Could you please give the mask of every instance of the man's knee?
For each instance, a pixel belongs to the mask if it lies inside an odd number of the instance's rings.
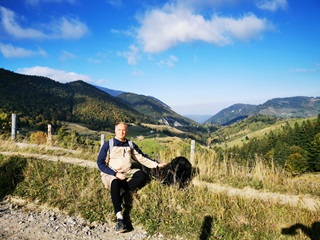
[[[146,179],[146,174],[142,171],[140,170],[138,171],[133,174],[133,178],[136,178],[141,180],[142,181]]]
[[[104,185],[106,189],[110,189],[111,188],[111,184],[113,180],[117,179],[117,178],[111,175],[106,174],[102,174],[101,178]]]
[[[129,189],[132,190],[143,187],[145,185],[146,181],[146,175],[143,171],[139,170],[137,172],[136,170],[128,182]]]
[[[115,186],[120,186],[120,180],[116,178],[112,179],[111,178],[110,187],[111,188]]]

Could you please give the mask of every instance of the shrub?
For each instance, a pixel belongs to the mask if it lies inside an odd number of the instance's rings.
[[[30,136],[30,140],[32,143],[39,144],[46,144],[47,140],[47,136],[46,133],[39,131],[38,132],[32,133]]]
[[[301,154],[299,153],[294,153],[290,155],[289,155],[286,161],[285,166],[285,170],[293,174],[294,175],[298,175],[307,171],[308,167],[308,163],[307,159]]]

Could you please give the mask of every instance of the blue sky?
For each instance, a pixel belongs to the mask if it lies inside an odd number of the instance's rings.
[[[142,0],[99,0],[91,1],[69,0],[5,0],[0,2],[0,67],[23,74],[46,76],[63,83],[81,79],[91,84],[113,89],[156,97],[168,105],[179,114],[213,115],[234,103],[261,104],[272,98],[302,96],[316,97],[320,95],[320,4],[318,0],[293,1],[287,0],[181,0],[174,1]]]

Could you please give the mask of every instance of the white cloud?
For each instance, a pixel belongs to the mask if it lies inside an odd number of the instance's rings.
[[[111,81],[108,79],[102,79],[104,78],[97,80],[97,85],[101,85],[99,86],[107,84]]]
[[[281,9],[285,10],[286,9],[288,4],[287,1],[288,0],[262,0],[257,4],[258,8],[265,10],[272,11],[274,11],[272,12],[279,10],[277,9]]]
[[[139,52],[139,51],[138,47],[137,47],[133,45],[129,46],[129,51],[123,52],[119,52],[118,55],[123,57],[126,58],[129,65],[136,65],[140,57]]]
[[[313,73],[317,71],[314,69],[300,68],[296,68],[291,70],[292,72],[301,73]]]
[[[142,71],[138,69],[134,69],[132,73],[131,72],[131,76],[144,76],[144,75],[143,71]]]
[[[102,60],[95,58],[87,58],[87,61],[95,64],[99,64],[103,61]]]
[[[37,30],[29,28],[23,29],[15,20],[15,13],[3,7],[0,7],[1,19],[2,24],[4,29],[5,30],[10,34],[18,38],[46,38],[45,34]]]
[[[199,1],[191,0],[177,0],[176,2],[178,6],[187,7],[189,8],[201,10],[202,9],[207,9],[225,7],[230,7],[239,5],[242,1],[246,1],[244,0],[203,0]]]
[[[31,28],[25,28],[19,25],[17,18],[14,12],[4,7],[0,7],[1,21],[4,30],[9,34],[17,38],[22,39],[77,39],[82,37],[88,33],[88,29],[85,24],[76,19],[63,17],[50,23],[46,24],[39,24],[39,29]]]
[[[53,31],[52,36],[56,38],[75,39],[77,39],[83,37],[88,31],[88,29],[86,25],[76,19],[70,19],[63,17],[55,23],[51,24],[52,28],[51,28]]]
[[[97,64],[107,61],[108,61],[108,58],[109,54],[106,50],[102,50],[98,52],[92,57],[87,58],[87,61],[92,63]]]
[[[174,67],[176,62],[178,62],[178,58],[172,55],[170,56],[169,57],[169,58],[162,60],[158,63],[160,63],[160,65],[165,65],[169,67]]]
[[[256,15],[249,13],[239,18],[225,17],[215,14],[209,19],[205,19],[204,16],[194,13],[189,9],[176,5],[167,5],[161,9],[154,9],[145,13],[143,17],[139,19],[141,26],[138,30],[138,38],[143,46],[144,51],[153,53],[157,52],[161,52],[173,47],[178,44],[183,43],[190,43],[196,41],[202,41],[220,46],[232,44],[234,40],[241,40],[245,41],[260,37],[263,32],[271,29],[274,27],[265,19],[259,19]]]
[[[132,37],[136,34],[132,31],[130,30],[125,30],[113,29],[113,28],[109,31],[113,34],[116,34],[126,36]]]
[[[63,50],[62,50],[60,54],[60,58],[58,58],[62,61],[65,61],[69,59],[76,59],[77,57],[76,55],[67,51]]]
[[[289,71],[291,72],[298,73],[315,73],[319,72],[320,67],[320,63],[315,63],[315,67],[306,68],[300,67],[293,68]]]
[[[44,51],[40,49],[37,51],[30,50],[20,47],[16,47],[11,44],[4,44],[0,43],[0,51],[5,58],[22,58],[38,56],[46,57],[47,55],[48,54]]]
[[[118,8],[122,7],[123,5],[123,4],[122,0],[107,0],[106,2],[112,6]]]
[[[66,72],[66,71],[49,68],[48,67],[34,66],[36,67],[26,68],[18,68],[17,72],[22,74],[36,76],[44,76],[62,83],[71,82],[73,81],[82,80],[86,82],[91,82],[91,80],[89,76],[72,72]]]

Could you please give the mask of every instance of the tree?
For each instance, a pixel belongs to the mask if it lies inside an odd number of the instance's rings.
[[[303,173],[307,171],[308,169],[308,162],[307,160],[302,154],[298,153],[294,153],[289,155],[285,163],[285,170],[295,175],[298,175]]]
[[[319,113],[315,124],[315,131],[316,135],[318,133],[320,133],[320,115]]]
[[[10,120],[8,114],[0,112],[0,133],[2,134],[6,132],[9,132],[10,130]]]
[[[301,128],[303,133],[302,132],[303,138],[301,140],[301,145],[300,145],[303,149],[308,151],[310,144],[314,138],[315,134],[315,129],[310,120],[306,120],[308,121],[303,121]]]
[[[311,146],[309,150],[308,160],[309,162],[310,170],[315,171],[320,171],[320,133],[319,133],[313,138],[315,139],[311,142]]]

